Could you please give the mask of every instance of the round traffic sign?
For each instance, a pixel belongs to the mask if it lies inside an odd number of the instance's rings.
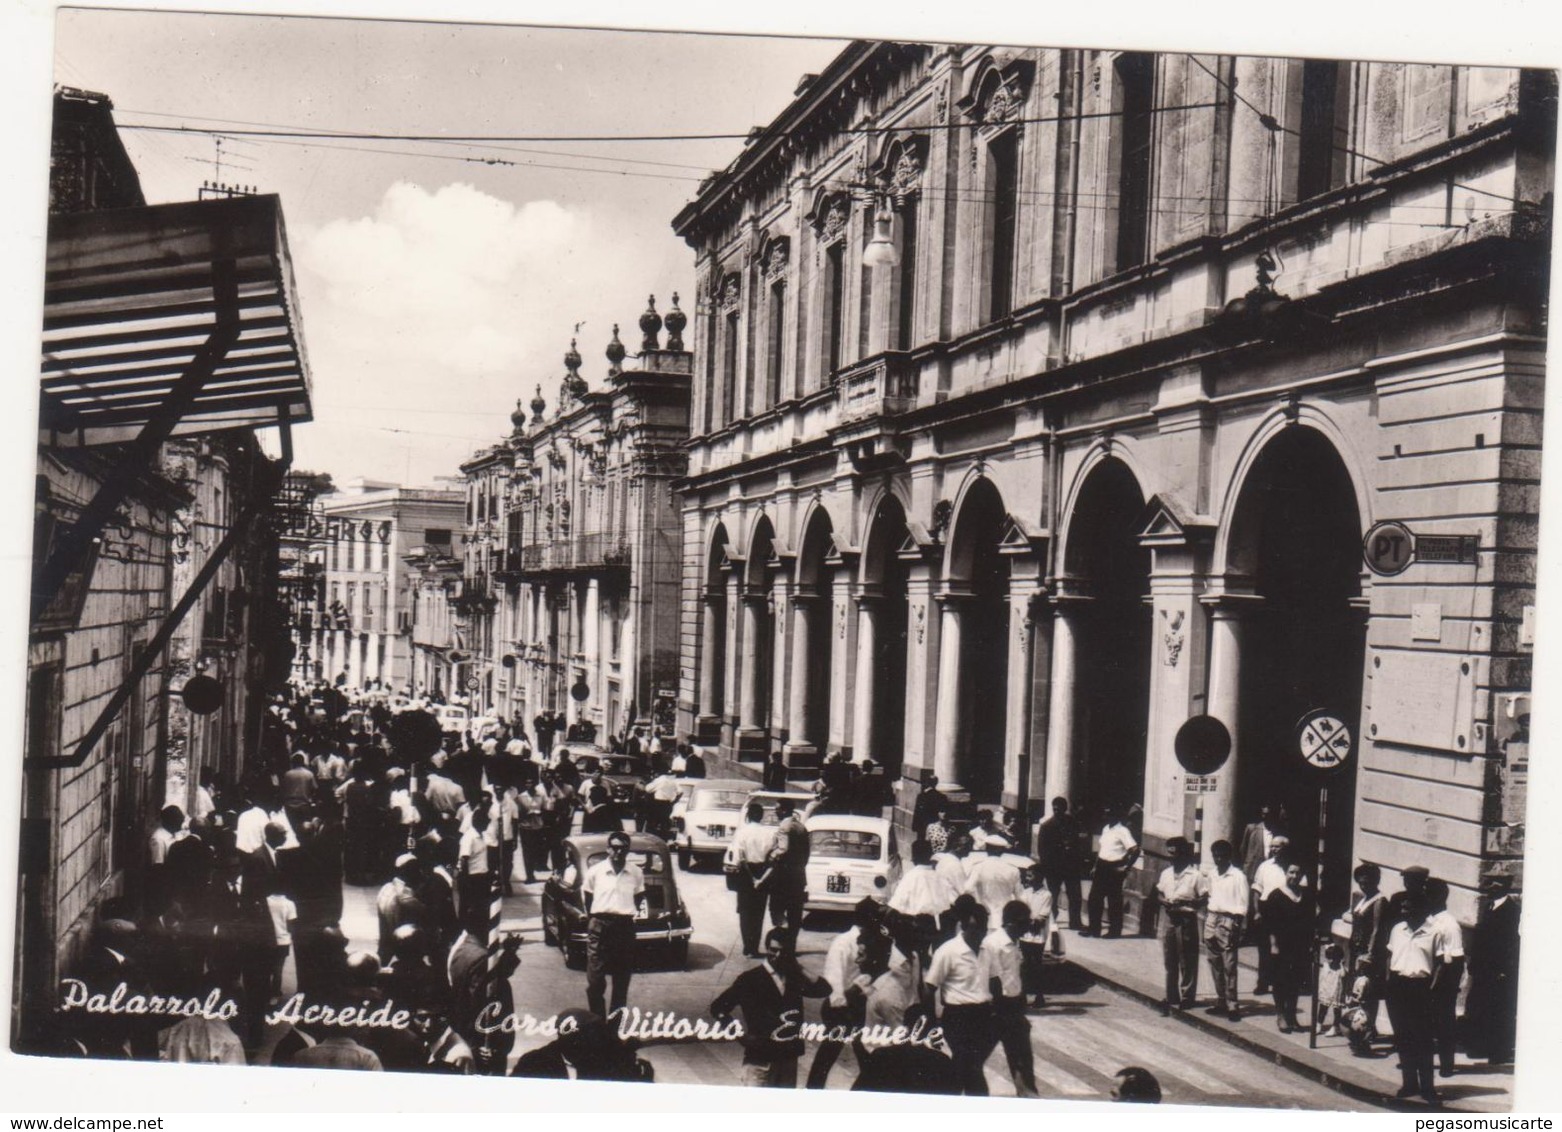
[[[1217,718],[1206,714],[1191,717],[1181,725],[1174,739],[1174,753],[1185,771],[1194,775],[1207,775],[1215,773],[1224,765],[1231,751],[1232,741],[1226,725]]]
[[[1305,762],[1319,770],[1333,770],[1348,762],[1353,752],[1354,740],[1350,729],[1332,709],[1318,709],[1305,714],[1298,722],[1296,728],[1296,741],[1298,750]]]
[[[1363,554],[1366,565],[1372,572],[1381,576],[1392,576],[1403,572],[1413,562],[1415,542],[1412,532],[1402,523],[1395,521],[1384,521],[1376,524],[1368,530],[1363,540]]]
[[[464,681],[464,685],[468,690],[473,691],[479,690],[482,686],[482,682],[480,678],[475,676],[471,676]]]
[[[191,677],[185,682],[180,695],[185,706],[192,714],[203,716],[211,714],[219,710],[223,704],[224,686],[219,680],[204,674]]]
[[[578,702],[583,702],[590,698],[590,691],[589,686],[583,679],[573,684],[570,690],[571,697]]]

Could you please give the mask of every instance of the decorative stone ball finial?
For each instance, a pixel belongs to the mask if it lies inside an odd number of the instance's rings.
[[[652,294],[648,300],[648,309],[639,317],[639,326],[643,335],[641,347],[642,352],[660,350],[659,335],[664,322],[655,309],[655,298]]]
[[[681,335],[687,324],[687,317],[679,307],[679,296],[675,291],[672,296],[672,306],[666,316],[665,325],[669,335],[666,348],[670,351],[681,351],[685,348]]]
[[[569,374],[574,375],[582,363],[582,359],[577,349],[576,339],[572,337],[570,346],[563,360]]]
[[[540,384],[537,384],[533,400],[529,403],[532,410],[532,425],[537,426],[543,423],[546,407],[546,403],[541,393]]]
[[[626,355],[626,349],[619,339],[619,325],[614,323],[612,337],[605,351],[610,364],[609,369],[609,377],[615,377],[622,373],[621,363]]]
[[[516,403],[516,407],[510,416],[514,432],[518,433],[522,431],[526,425],[527,419],[524,403],[520,398]]]

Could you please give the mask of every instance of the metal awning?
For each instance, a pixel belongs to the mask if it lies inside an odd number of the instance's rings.
[[[172,436],[300,423],[311,419],[309,378],[297,300],[279,201],[273,194],[54,216],[49,223],[45,288],[40,423],[46,442],[59,445],[119,443],[133,440],[148,423],[173,412]]]

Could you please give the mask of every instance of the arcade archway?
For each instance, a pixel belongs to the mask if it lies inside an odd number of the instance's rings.
[[[1118,459],[1105,459],[1090,472],[1076,499],[1066,543],[1065,566],[1067,576],[1086,598],[1071,616],[1076,617],[1075,737],[1072,802],[1093,820],[1107,803],[1123,807],[1143,802],[1149,710],[1152,611],[1146,600],[1149,590],[1150,552],[1137,541],[1146,500],[1131,470]]]
[[[1320,431],[1296,426],[1280,434],[1262,450],[1243,484],[1233,516],[1227,559],[1227,579],[1249,579],[1257,600],[1245,616],[1239,690],[1239,725],[1236,800],[1238,827],[1256,820],[1261,805],[1284,806],[1289,832],[1302,857],[1315,865],[1320,777],[1303,762],[1296,747],[1296,724],[1305,713],[1324,708],[1345,722],[1359,743],[1366,617],[1360,606],[1362,526],[1354,486],[1339,452]],[[1357,762],[1329,777],[1328,840],[1324,859],[1325,908],[1348,900]]]
[[[957,779],[979,803],[1001,803],[1008,682],[1008,565],[999,548],[1007,510],[997,489],[988,479],[978,479],[966,490],[950,534],[950,600],[961,602],[960,667],[961,726],[955,749]]]
[[[904,508],[894,495],[886,495],[876,508],[864,548],[862,577],[864,585],[862,599],[872,620],[870,667],[867,672],[872,685],[859,691],[858,704],[869,704],[869,717],[858,724],[854,753],[882,765],[890,781],[898,778],[903,760],[907,663],[907,634],[908,618],[906,565],[897,554],[907,537]]]

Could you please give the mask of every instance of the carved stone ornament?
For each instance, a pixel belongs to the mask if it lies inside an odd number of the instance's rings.
[[[1184,611],[1174,611],[1162,610],[1161,615],[1167,627],[1163,635],[1164,657],[1165,665],[1175,668],[1185,644],[1185,634],[1182,628],[1185,617]]]
[[[719,300],[720,306],[725,310],[736,306],[740,300],[742,287],[740,277],[737,272],[730,272],[722,281]]]
[[[844,196],[837,196],[831,200],[826,210],[821,229],[823,239],[830,240],[839,236],[844,230],[849,219],[849,208]]]
[[[926,626],[926,606],[919,602],[913,605],[913,610],[917,643],[920,645],[924,643]]]
[[[846,637],[847,624],[846,620],[847,616],[847,605],[843,602],[837,604],[837,616],[839,623],[838,636],[840,640],[844,641]]]
[[[775,280],[784,275],[788,267],[790,251],[790,240],[785,237],[777,237],[768,242],[761,260],[762,270],[767,280]]]
[[[948,80],[939,83],[934,96],[934,111],[935,119],[940,122],[946,121],[948,116],[949,100],[948,96],[949,90]]]
[[[923,163],[919,154],[908,147],[902,149],[891,173],[891,186],[897,196],[904,196],[919,189],[923,171]]]

